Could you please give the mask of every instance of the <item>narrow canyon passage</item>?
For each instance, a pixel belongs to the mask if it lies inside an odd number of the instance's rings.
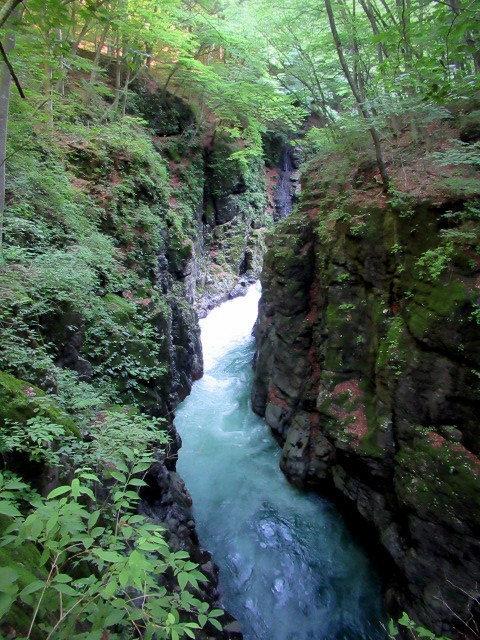
[[[211,551],[221,570],[220,585],[223,605],[241,622],[245,640],[378,640],[384,637],[381,625],[382,609],[380,585],[365,553],[356,543],[333,505],[319,496],[298,491],[288,483],[278,468],[280,450],[264,421],[253,413],[250,408],[251,364],[254,348],[251,330],[256,317],[259,289],[254,285],[245,297],[230,301],[215,309],[201,322],[205,367],[205,376],[194,385],[191,395],[178,408],[175,424],[183,440],[178,467],[193,497],[196,521],[202,544]]]

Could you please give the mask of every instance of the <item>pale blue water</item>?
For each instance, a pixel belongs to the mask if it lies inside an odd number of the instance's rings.
[[[201,323],[206,372],[203,378],[195,383],[191,394],[178,408],[175,424],[183,440],[178,469],[193,497],[196,522],[202,544],[212,552],[215,561],[220,567],[220,588],[223,604],[241,623],[246,640],[379,640],[384,638],[380,622],[383,618],[380,584],[363,550],[356,544],[335,507],[328,501],[314,494],[300,492],[288,484],[278,467],[280,451],[265,422],[251,411],[249,398],[252,379],[251,364],[254,348],[251,331],[256,315],[259,291],[252,287],[246,297],[231,301],[214,310]]]

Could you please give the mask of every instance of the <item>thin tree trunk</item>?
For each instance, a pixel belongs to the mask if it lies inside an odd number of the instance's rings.
[[[54,124],[53,119],[53,114],[54,110],[53,105],[53,94],[54,90],[53,85],[53,69],[50,62],[45,62],[45,77],[46,75],[45,90],[46,102],[50,128],[53,129]],[[49,43],[48,48],[49,59],[51,62],[54,58],[53,48]],[[45,39],[47,43],[50,42],[51,31],[48,31]]]
[[[373,142],[375,150],[377,164],[385,189],[388,189],[389,183],[389,178],[383,156],[379,134],[373,122],[372,118],[364,104],[360,91],[353,78],[349,69],[344,55],[342,46],[336,26],[335,19],[330,0],[324,0],[325,5],[338,57],[346,79],[351,89],[357,103],[359,109],[368,126]]]
[[[0,9],[0,27],[4,26],[3,25],[16,8],[23,0],[7,0],[4,4]]]
[[[380,0],[380,1],[384,8],[386,12],[386,14],[389,18],[393,25],[397,26],[398,24],[394,14],[393,13],[387,3],[386,0]]]
[[[375,36],[378,36],[380,32],[374,15],[370,8],[366,3],[365,0],[359,0],[360,4],[362,7],[371,25],[372,31]],[[388,57],[388,55],[384,45],[380,41],[377,45],[377,50],[379,62],[381,64],[383,63],[384,59]]]
[[[123,93],[122,116],[122,118],[124,118],[126,114],[126,110],[128,98],[128,93],[130,82],[131,71],[128,67]]]
[[[92,70],[91,70],[89,82],[90,86],[94,85],[96,80],[97,72],[99,65],[102,50],[105,43],[106,38],[109,28],[108,23],[104,28],[103,32],[101,34],[99,42],[97,47],[95,53]]]
[[[114,101],[112,107],[112,111],[116,111],[118,107],[120,99],[121,87],[121,82],[122,60],[125,55],[125,51],[122,52],[122,48],[121,44],[120,35],[117,36],[115,51],[116,49],[115,74],[115,84]]]
[[[468,30],[465,35],[465,40],[468,46],[471,48],[472,52],[471,54],[474,66],[474,70],[475,74],[480,74],[480,47],[478,42],[478,38],[475,38],[472,31]]]
[[[79,47],[83,39],[91,27],[91,19],[88,18],[85,23],[83,27],[77,36],[75,36],[75,40],[72,44],[70,52],[73,58],[77,55]]]
[[[53,131],[54,123],[54,118],[53,113],[54,115],[53,98],[53,71],[50,65],[47,69],[47,76],[48,80],[47,91],[47,105],[49,117],[49,126]]]
[[[10,93],[12,78],[6,63],[2,63],[1,68],[0,91],[0,265],[3,261],[3,246],[4,224],[5,198],[6,174],[6,156],[7,142],[8,120],[10,97]],[[5,44],[4,49],[7,54],[12,51],[15,45],[15,33],[9,30],[5,37]],[[15,4],[12,11],[8,15],[12,13],[14,17],[20,13]]]
[[[67,73],[68,73],[65,59],[62,52],[63,38],[62,28],[59,28],[57,31],[59,39],[60,47],[60,73],[61,75],[59,83],[59,88],[61,96],[65,96],[65,86]]]

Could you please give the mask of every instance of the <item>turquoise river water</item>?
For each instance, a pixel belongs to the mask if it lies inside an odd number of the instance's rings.
[[[280,451],[265,422],[250,410],[250,394],[254,347],[251,330],[257,315],[259,289],[254,285],[245,297],[226,302],[200,322],[205,363],[205,376],[195,383],[191,395],[178,407],[175,424],[183,440],[178,467],[193,498],[196,523],[203,546],[210,550],[220,569],[220,588],[223,606],[240,621],[246,640],[382,640],[382,597],[378,579],[367,557],[345,526],[336,508],[328,501],[315,494],[302,492],[289,485],[278,467]]]

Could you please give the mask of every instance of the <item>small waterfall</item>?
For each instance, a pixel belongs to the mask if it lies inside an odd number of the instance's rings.
[[[298,161],[295,148],[286,144],[282,151],[279,167],[280,171],[278,183],[275,192],[275,221],[286,217],[291,213],[293,205],[297,198],[300,189],[298,166]]]

